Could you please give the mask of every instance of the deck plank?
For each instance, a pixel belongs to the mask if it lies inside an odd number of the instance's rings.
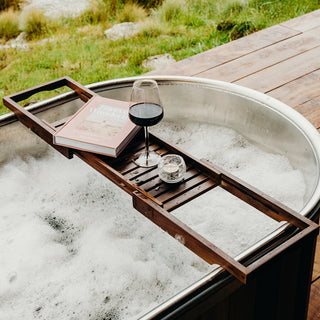
[[[300,77],[282,86],[268,92],[268,96],[269,95],[285,103],[294,108],[316,97],[320,94],[319,86],[320,78],[320,70],[318,70]]]
[[[296,18],[287,21],[280,24],[282,26],[298,31],[304,32],[311,29],[319,26],[320,14],[320,10],[316,10]]]
[[[319,130],[320,128],[320,97],[316,97],[313,99],[311,99],[302,104],[298,105],[295,109],[296,110],[302,114],[303,116],[309,120],[309,122]]]
[[[300,32],[276,25],[249,35],[247,36],[214,48],[204,52],[180,61],[163,68],[149,72],[147,75],[155,74],[193,76],[212,68],[223,64],[255,51],[300,34]]]
[[[239,80],[234,83],[251,88],[261,92],[266,93],[285,84],[298,78],[302,76],[320,69],[320,46],[312,49],[282,62],[255,73]]]
[[[307,320],[319,320],[320,318],[320,279],[319,279],[314,283],[312,284],[311,288],[309,304],[308,315]]]
[[[312,280],[313,282],[318,281],[320,281],[320,237],[318,234],[317,243],[315,258],[315,261],[313,271]],[[320,304],[320,295],[319,297],[319,306]]]
[[[200,73],[198,75],[205,78],[212,78],[232,82],[236,81],[269,67],[309,50],[314,48],[320,45],[320,26],[307,32],[274,44],[274,45],[266,47],[250,53],[235,60]]]

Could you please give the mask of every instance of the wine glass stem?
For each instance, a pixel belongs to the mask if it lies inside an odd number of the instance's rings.
[[[149,150],[149,133],[148,128],[146,125],[144,128],[145,137],[145,141],[146,157],[146,163],[148,166]]]

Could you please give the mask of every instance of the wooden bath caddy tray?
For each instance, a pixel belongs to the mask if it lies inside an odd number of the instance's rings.
[[[84,102],[88,101],[95,93],[68,77],[64,77],[56,80],[3,98],[4,104],[15,113],[19,121],[29,128],[53,147],[67,157],[77,156],[113,182],[132,196],[134,207],[145,216],[165,231],[175,238],[181,240],[181,243],[210,264],[217,264],[223,267],[240,280],[245,283],[252,272],[260,267],[267,261],[278,255],[284,250],[312,233],[318,233],[319,226],[310,220],[290,209],[226,172],[216,168],[203,161],[196,159],[158,137],[150,134],[150,148],[162,155],[169,153],[174,153],[183,156],[187,167],[187,171],[184,181],[178,184],[167,184],[162,182],[158,176],[156,168],[145,168],[137,167],[133,161],[137,157],[137,153],[143,149],[144,141],[141,132],[136,136],[118,158],[112,158],[83,151],[53,145],[53,132],[65,122],[66,118],[50,124],[40,119],[17,103],[41,91],[53,90],[63,86],[67,86],[73,89]],[[254,262],[246,266],[228,255],[206,239],[201,236],[174,216],[170,212],[217,186],[221,187],[277,221],[286,221],[298,228],[299,232],[286,241],[270,251]]]

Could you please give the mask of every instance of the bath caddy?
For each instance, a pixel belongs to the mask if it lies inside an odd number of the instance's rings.
[[[74,90],[73,94],[85,102],[95,94],[97,94],[68,77],[64,77],[41,85],[3,98],[4,104],[13,111],[20,122],[29,128],[50,145],[69,159],[75,155],[84,161],[132,196],[134,208],[192,251],[210,264],[218,264],[245,284],[250,278],[250,274],[278,255],[284,250],[308,236],[313,236],[319,232],[319,226],[315,223],[264,194],[234,176],[203,161],[196,159],[155,135],[150,135],[150,148],[162,155],[173,153],[181,155],[186,162],[187,170],[184,181],[177,184],[167,184],[161,181],[157,174],[157,168],[140,168],[133,161],[144,147],[144,140],[141,131],[134,138],[118,158],[114,158],[59,146],[53,144],[53,133],[68,119],[62,119],[53,123],[46,123],[17,103],[28,98],[34,94],[43,91],[54,90],[63,86],[67,86]],[[288,226],[296,230],[293,236],[282,243],[264,248],[263,254],[257,259],[252,260],[238,261],[230,256],[176,218],[170,212],[192,200],[217,186],[221,187],[263,213],[277,221],[288,221]]]

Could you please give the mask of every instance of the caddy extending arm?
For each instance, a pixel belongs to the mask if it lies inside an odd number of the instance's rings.
[[[95,93],[69,77],[66,76],[40,85],[5,97],[3,98],[3,102],[5,106],[14,112],[20,122],[30,129],[45,141],[53,147],[58,151],[68,158],[72,158],[72,150],[69,148],[59,146],[53,144],[53,135],[55,131],[52,127],[45,122],[34,115],[23,107],[17,103],[28,98],[37,93],[45,91],[51,91],[56,89],[62,87],[66,86],[73,90],[77,93],[81,100],[85,102],[89,100]]]

